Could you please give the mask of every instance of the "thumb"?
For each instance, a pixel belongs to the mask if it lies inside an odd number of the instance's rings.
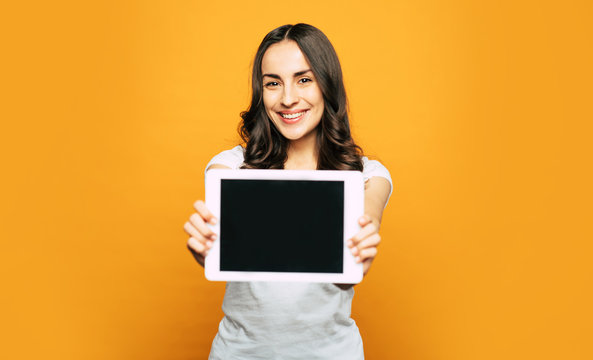
[[[370,216],[366,215],[361,216],[358,221],[361,226],[365,226],[366,225],[372,221],[370,217]]]

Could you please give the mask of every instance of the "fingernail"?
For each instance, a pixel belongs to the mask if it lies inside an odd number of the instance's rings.
[[[353,247],[351,250],[352,253],[355,257],[358,253],[358,249],[357,247]]]
[[[356,263],[360,263],[361,261],[361,259],[358,255],[355,259]]]
[[[217,238],[216,234],[212,234],[210,237],[210,239],[215,240]]]
[[[353,245],[353,244],[352,240],[348,240],[347,243],[347,245],[350,249]]]
[[[207,247],[210,248],[212,247],[213,243],[212,241],[207,241],[206,244]]]
[[[210,221],[211,224],[214,225],[218,222],[217,221],[216,218],[211,218]]]

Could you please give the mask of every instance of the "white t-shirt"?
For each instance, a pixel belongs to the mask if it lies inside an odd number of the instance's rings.
[[[354,289],[342,290],[333,284],[323,283],[254,282],[227,282],[222,308],[225,315],[220,323],[218,332],[212,344],[209,360],[244,360],[259,359],[264,360],[319,359],[362,360],[364,356],[361,336],[354,320],[350,318]],[[215,156],[207,165],[206,169],[213,164],[221,164],[237,170],[244,162],[243,147],[237,146]],[[363,176],[365,181],[374,176],[384,177],[392,184],[388,170],[380,162],[363,157]]]

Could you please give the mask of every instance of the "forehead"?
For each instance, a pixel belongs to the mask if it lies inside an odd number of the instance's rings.
[[[302,52],[295,41],[290,40],[286,40],[269,46],[262,59],[262,73],[264,74],[268,73],[280,75],[291,76],[296,72],[302,71],[310,68],[310,66]]]

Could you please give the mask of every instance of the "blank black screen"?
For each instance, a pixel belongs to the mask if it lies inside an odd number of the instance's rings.
[[[335,273],[343,273],[343,237],[344,181],[260,180],[222,179],[221,186],[220,248],[221,254],[220,271],[300,272]]]

